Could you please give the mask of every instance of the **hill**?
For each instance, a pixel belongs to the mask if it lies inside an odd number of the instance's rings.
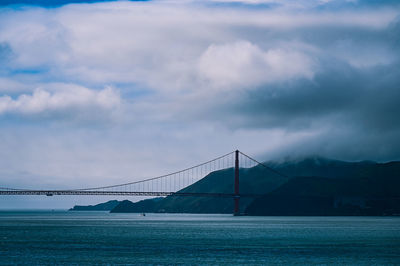
[[[293,178],[280,187],[260,198],[255,200],[247,207],[246,212],[251,215],[396,215],[400,214],[400,162],[393,162],[382,164],[370,162],[353,163],[335,162],[326,161],[322,164],[311,164],[309,169],[306,167],[301,167],[299,173],[317,173],[325,176],[301,176]],[[324,167],[327,172],[323,171]]]
[[[158,204],[164,198],[154,198],[152,199],[148,199],[140,201],[136,203],[130,202],[132,201],[126,200],[122,201],[109,212],[113,213],[121,213],[132,212],[136,213],[151,212],[156,212]]]

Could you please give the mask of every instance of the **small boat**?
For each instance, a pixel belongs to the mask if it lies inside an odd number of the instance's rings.
[[[144,213],[139,214],[142,216],[146,216],[146,214]]]

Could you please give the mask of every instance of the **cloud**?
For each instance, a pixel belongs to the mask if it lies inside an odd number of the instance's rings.
[[[211,1],[216,3],[235,4],[240,4],[253,6],[273,5],[288,8],[304,9],[315,8],[328,8],[332,9],[345,8],[349,8],[369,6],[374,6],[393,5],[399,3],[395,0],[293,0],[289,1],[275,0],[213,0]]]
[[[279,48],[263,51],[257,46],[247,41],[240,41],[238,42],[221,45],[210,45],[207,49],[201,56],[199,62],[199,75],[211,83],[211,86],[221,88],[236,88],[234,87],[246,88],[274,82],[287,81],[296,78],[303,78],[311,79],[313,75],[313,62],[308,56],[293,49],[293,50]]]
[[[171,123],[181,120],[191,124],[191,120],[201,119],[215,122],[213,117],[223,118],[234,105],[238,117],[222,119],[228,128],[254,127],[271,129],[280,128],[290,131],[317,124],[318,119],[356,109],[359,103],[351,99],[358,94],[363,95],[366,86],[373,84],[381,85],[380,68],[392,73],[396,69],[398,60],[396,38],[396,18],[400,13],[397,8],[352,9],[314,9],[315,5],[331,4],[338,1],[314,1],[312,8],[303,1],[295,1],[297,7],[270,7],[258,10],[233,7],[227,9],[191,1],[183,3],[157,2],[118,2],[83,5],[75,4],[53,9],[31,8],[4,11],[0,19],[3,26],[0,30],[0,40],[7,51],[12,51],[13,56],[7,60],[6,71],[2,78],[11,86],[27,89],[26,84],[33,84],[46,88],[20,94],[16,92],[2,98],[2,114],[51,114],[65,112],[68,116],[80,114],[70,109],[107,109],[105,104],[96,100],[97,91],[87,90],[65,89],[61,92],[51,92],[46,89],[52,83],[74,83],[83,88],[111,86],[120,88],[123,96],[134,105],[127,107],[124,112],[133,112],[135,119],[128,119],[133,126],[145,119],[156,122]],[[362,120],[357,116],[352,124],[359,125]],[[62,106],[60,98],[70,99]],[[109,99],[120,99],[111,92]]]
[[[161,91],[185,90],[201,85],[194,83],[203,78],[203,73],[199,73],[196,63],[213,50],[227,44],[232,49],[238,40],[251,43],[249,54],[253,53],[254,58],[258,53],[251,47],[258,47],[262,52],[280,53],[279,58],[289,52],[304,59],[309,56],[293,48],[281,49],[282,42],[289,43],[305,37],[318,38],[319,31],[324,35],[335,32],[368,31],[385,28],[399,12],[387,9],[373,11],[319,12],[308,10],[301,13],[295,13],[291,11],[266,9],[258,11],[201,6],[194,6],[182,4],[163,4],[163,2],[114,2],[89,5],[70,5],[55,9],[32,8],[19,11],[4,12],[0,18],[2,29],[0,33],[0,40],[6,41],[16,56],[10,63],[10,70],[40,70],[44,77],[59,81],[83,83],[87,85],[99,85],[114,83],[135,83],[153,90]],[[311,46],[315,45],[314,40],[304,40]],[[317,35],[312,37],[314,31]]]
[[[90,112],[93,116],[96,112],[103,111],[107,111],[111,112],[121,106],[121,99],[119,93],[114,89],[110,87],[98,91],[75,85],[67,84],[53,84],[53,89],[36,88],[32,94],[21,94],[15,99],[7,95],[0,97],[0,115],[18,115],[30,117],[40,116],[49,117],[55,116],[59,119],[62,114],[71,114],[78,116],[82,116],[86,112]]]

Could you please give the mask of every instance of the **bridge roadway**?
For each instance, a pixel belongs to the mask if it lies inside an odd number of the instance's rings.
[[[126,196],[188,196],[211,197],[222,197],[226,198],[245,197],[258,197],[263,195],[257,194],[244,194],[236,195],[233,193],[198,193],[176,192],[143,192],[121,191],[107,191],[73,190],[4,190],[0,191],[0,195],[44,195],[48,196],[59,195],[103,195]]]

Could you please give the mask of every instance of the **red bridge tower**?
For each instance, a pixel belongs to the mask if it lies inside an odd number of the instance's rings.
[[[239,152],[237,149],[235,152],[235,166],[234,173],[235,171],[234,189],[234,215],[238,215],[240,214],[239,199],[240,201],[239,188]]]

